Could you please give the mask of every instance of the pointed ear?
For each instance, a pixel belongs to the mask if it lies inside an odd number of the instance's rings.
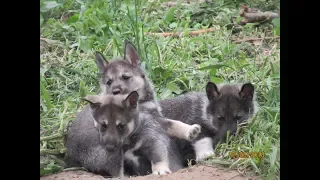
[[[136,108],[138,103],[139,97],[139,93],[138,95],[137,91],[132,91],[134,92],[131,92],[123,102],[124,103],[126,107]]]
[[[91,108],[94,109],[101,106],[101,97],[97,95],[88,95],[86,96],[85,96],[82,100],[89,102]]]
[[[215,83],[211,82],[208,82],[206,88],[206,93],[209,100],[213,100],[215,98],[219,95],[218,89]]]
[[[128,61],[134,66],[140,66],[140,58],[137,51],[135,47],[130,41],[126,40],[125,41],[125,46],[124,59]]]
[[[100,73],[102,74],[103,73],[105,69],[108,64],[108,62],[100,52],[96,52],[96,63]]]
[[[246,99],[251,100],[253,99],[254,91],[254,86],[250,83],[246,83],[244,84],[243,84],[239,93],[239,95],[242,99]]]

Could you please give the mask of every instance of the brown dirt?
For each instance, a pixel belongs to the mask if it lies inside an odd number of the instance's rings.
[[[40,177],[40,180],[125,180],[129,179],[136,180],[186,180],[184,179],[191,180],[209,180],[213,179],[218,180],[247,180],[249,179],[254,180],[258,180],[258,177],[247,177],[234,170],[225,169],[217,167],[201,165],[197,165],[189,168],[182,169],[174,173],[166,175],[151,175],[134,177],[128,178],[129,177],[123,178],[104,178],[101,176],[93,174],[88,172],[82,171],[68,171],[42,177]]]

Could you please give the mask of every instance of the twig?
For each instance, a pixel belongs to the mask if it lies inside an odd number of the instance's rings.
[[[277,45],[276,43],[271,49],[270,52],[270,54],[273,52]]]
[[[63,117],[65,113],[66,113],[68,108],[68,104],[66,103],[64,103],[65,108],[64,109],[60,117],[60,126],[58,131],[63,134],[63,133],[65,129],[64,127],[65,127],[64,121]]]
[[[162,3],[162,6],[170,7],[177,6],[178,3],[176,2],[169,2],[171,1]],[[189,6],[192,4],[186,3],[181,3],[182,6]]]
[[[248,23],[252,23],[257,22],[264,23],[276,18],[280,18],[280,12],[276,13],[267,11],[268,12],[262,12],[254,8],[250,8],[244,5],[241,5],[242,9],[239,14],[240,16],[246,18],[238,23],[241,25],[244,25]]]
[[[66,150],[62,150],[64,152],[61,152],[61,150],[57,150],[44,149],[40,149],[40,154],[46,154],[57,155],[64,154]]]
[[[60,18],[60,21],[62,21],[64,16],[64,13],[66,12],[63,12]]]
[[[40,36],[40,40],[45,41],[47,43],[52,44],[50,43],[55,43],[56,41],[55,40],[51,40],[46,38],[41,38]]]
[[[166,37],[170,36],[175,37],[179,37],[183,35],[185,33],[183,32],[176,33],[172,32],[166,32],[162,33],[148,33],[148,35],[153,36],[162,36]],[[192,36],[193,36],[209,32],[216,30],[216,28],[207,28],[209,29],[204,29],[200,30],[192,31],[186,34]]]
[[[234,41],[234,43],[239,43],[249,41],[253,41],[267,39],[276,39],[280,38],[280,36],[276,36],[274,37],[270,37],[256,38],[251,38],[245,39]]]
[[[89,171],[83,167],[73,167],[69,168],[66,168],[61,171],[76,171],[78,170]]]
[[[64,134],[62,133],[56,133],[58,134],[49,135],[51,136],[40,137],[40,143],[42,141],[46,141],[56,139],[62,137],[63,137]]]

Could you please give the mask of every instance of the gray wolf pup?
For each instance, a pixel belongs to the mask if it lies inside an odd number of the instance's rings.
[[[136,175],[145,175],[150,173],[162,175],[176,171],[183,167],[178,150],[173,140],[172,141],[158,122],[162,121],[165,118],[139,112],[139,97],[138,92],[134,91],[127,95],[105,95],[101,96],[97,95],[90,95],[83,98],[90,103],[93,118],[95,123],[98,124],[101,144],[110,152],[123,148],[125,169],[124,170],[125,174]]]
[[[103,176],[122,177],[124,176],[123,171],[123,164],[120,163],[123,162],[123,154],[122,149],[112,152],[108,152],[105,147],[101,145],[99,140],[100,136],[99,132],[93,124],[92,116],[90,112],[90,106],[86,106],[78,115],[76,119],[72,123],[70,127],[66,138],[65,145],[67,149],[64,160],[66,164],[65,168],[72,167],[83,167],[92,172]]]
[[[238,124],[252,117],[257,110],[256,103],[254,99],[254,86],[250,83],[246,83],[241,85],[237,84],[221,84],[218,86],[214,83],[208,82],[206,86],[206,92],[192,92],[173,98],[159,101],[162,111],[163,116],[167,118],[176,119],[188,124],[201,124],[201,132],[197,138],[191,143],[183,140],[177,140],[178,145],[186,164],[186,159],[194,159],[198,162],[201,161],[214,154],[214,148],[218,142],[225,142],[227,133],[229,130],[231,135],[236,132]]]
[[[100,81],[100,86],[102,90],[101,94],[127,94],[133,91],[137,91],[140,97],[139,102],[140,107],[140,111],[157,116],[162,116],[160,107],[155,97],[155,94],[152,82],[150,81],[145,72],[141,66],[140,58],[136,49],[129,41],[125,41],[125,54],[124,58],[119,59],[109,62],[105,59],[101,53],[96,53],[96,63],[98,67],[101,76]],[[171,119],[164,118],[160,123],[165,129],[169,136],[175,137],[186,140],[191,141],[197,137],[201,130],[200,126],[197,124],[190,125]]]

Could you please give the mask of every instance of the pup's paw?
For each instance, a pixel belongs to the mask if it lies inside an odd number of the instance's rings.
[[[160,175],[171,174],[172,172],[168,169],[158,169],[156,170],[155,170],[151,173],[155,175]]]
[[[201,154],[197,155],[196,160],[196,162],[200,162],[203,161],[212,156],[215,155],[214,151],[206,151],[208,152],[199,153]]]
[[[168,162],[167,161],[163,161],[161,162],[157,162],[159,163],[152,164],[152,174],[159,175],[171,174],[172,173],[170,169],[169,168]]]
[[[187,132],[186,136],[186,140],[192,141],[197,138],[201,131],[201,126],[197,124],[193,124],[192,126],[191,124]]]

